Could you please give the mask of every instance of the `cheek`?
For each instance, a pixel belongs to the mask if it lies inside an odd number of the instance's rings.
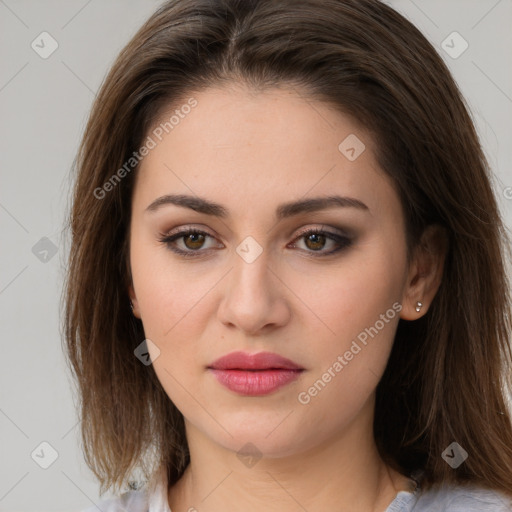
[[[310,310],[307,314],[308,323],[317,322],[319,331],[324,339],[339,340],[341,344],[355,337],[363,330],[371,326],[397,302],[401,302],[405,271],[405,250],[399,241],[394,245],[385,243],[383,238],[377,238],[359,245],[342,257],[336,263],[315,268],[303,269],[303,275],[308,275],[309,279],[297,278],[293,285],[294,293],[303,300]]]
[[[132,255],[132,274],[138,302],[140,307],[146,336],[150,338],[152,336],[159,340],[174,339],[177,333],[182,336],[197,325],[198,318],[197,313],[204,304],[208,293],[219,279],[215,277],[218,272],[197,272],[194,268],[194,262],[179,264],[168,251],[154,243],[146,243],[138,246],[134,244]]]
[[[381,294],[375,293],[359,303],[343,302],[337,310],[338,314],[331,317],[331,325],[336,334],[325,338],[317,344],[313,355],[315,364],[301,389],[302,394],[298,398],[300,404],[309,404],[307,410],[315,417],[318,424],[327,429],[334,424],[343,423],[355,416],[375,390],[385,370],[392,347],[399,319],[400,305],[398,301],[392,302],[391,295],[387,291]],[[332,411],[339,411],[338,416]]]
[[[397,241],[395,245],[384,243],[384,239],[368,242],[340,264],[336,272],[330,271],[329,278],[324,279],[324,293],[315,295],[314,309],[330,330],[323,329],[324,335],[320,337],[313,356],[316,363],[304,390],[321,413],[322,404],[329,409],[329,405],[335,403],[349,411],[354,411],[364,403],[376,387],[386,367],[399,320],[401,296],[406,259],[404,246]]]

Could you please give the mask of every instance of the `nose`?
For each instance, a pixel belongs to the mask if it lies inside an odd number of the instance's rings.
[[[284,282],[283,276],[279,276],[279,271],[271,266],[265,250],[254,261],[249,262],[234,253],[234,267],[223,282],[223,295],[218,308],[218,318],[226,326],[239,329],[248,335],[255,335],[284,326],[289,320],[291,315],[290,306],[288,300],[289,292]]]

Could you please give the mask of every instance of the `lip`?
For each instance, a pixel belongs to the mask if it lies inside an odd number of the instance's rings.
[[[268,352],[263,352],[251,355],[243,352],[234,352],[222,357],[210,365],[208,369],[216,378],[218,382],[234,392],[246,396],[261,396],[269,394],[292,382],[298,378],[304,369],[292,361],[276,354]]]
[[[250,354],[239,351],[230,353],[218,359],[208,367],[217,370],[268,370],[272,369],[289,370],[302,370],[304,369],[292,361],[277,354],[269,352],[262,352],[254,354]]]

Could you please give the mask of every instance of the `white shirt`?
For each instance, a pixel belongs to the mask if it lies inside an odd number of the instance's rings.
[[[419,487],[415,492],[400,491],[384,512],[512,512],[512,500],[503,494],[473,486],[442,486],[423,493]],[[102,500],[96,505],[89,507],[81,512],[172,512],[168,505],[167,494],[167,480],[165,471],[162,470],[155,475],[154,479],[138,490],[132,490],[124,493],[118,498],[111,498]],[[190,507],[187,512],[195,512],[194,508]]]

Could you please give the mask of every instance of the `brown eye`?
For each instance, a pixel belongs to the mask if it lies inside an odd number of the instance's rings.
[[[291,245],[291,247],[297,247],[298,241],[304,242],[305,249],[302,251],[319,257],[331,255],[347,248],[352,245],[352,240],[350,237],[326,231],[312,229],[299,235]],[[170,250],[185,257],[199,257],[206,256],[212,247],[204,247],[208,238],[213,240],[215,238],[208,233],[194,228],[190,228],[170,235],[161,234],[159,241],[165,245]],[[328,251],[324,250],[331,243],[332,249]]]
[[[205,238],[204,234],[198,232],[194,232],[189,234],[182,237],[185,245],[188,248],[194,250],[200,249],[204,243],[205,239]]]
[[[327,240],[327,238],[325,235],[316,233],[312,233],[304,237],[306,241],[306,246],[311,249],[316,251],[317,250],[321,250],[324,246]]]
[[[314,256],[328,256],[349,247],[352,243],[352,239],[347,236],[316,229],[314,229],[301,233],[292,246],[297,247],[297,241],[303,241],[305,247],[306,247],[305,251],[311,253],[319,253]],[[330,242],[332,249],[329,251],[324,250],[327,245],[328,247]]]
[[[208,233],[197,229],[190,228],[171,235],[166,235],[162,234],[159,240],[162,243],[167,246],[168,249],[180,255],[193,257],[202,256],[207,252],[208,246],[205,250],[204,246],[208,238],[213,239],[214,237]]]

